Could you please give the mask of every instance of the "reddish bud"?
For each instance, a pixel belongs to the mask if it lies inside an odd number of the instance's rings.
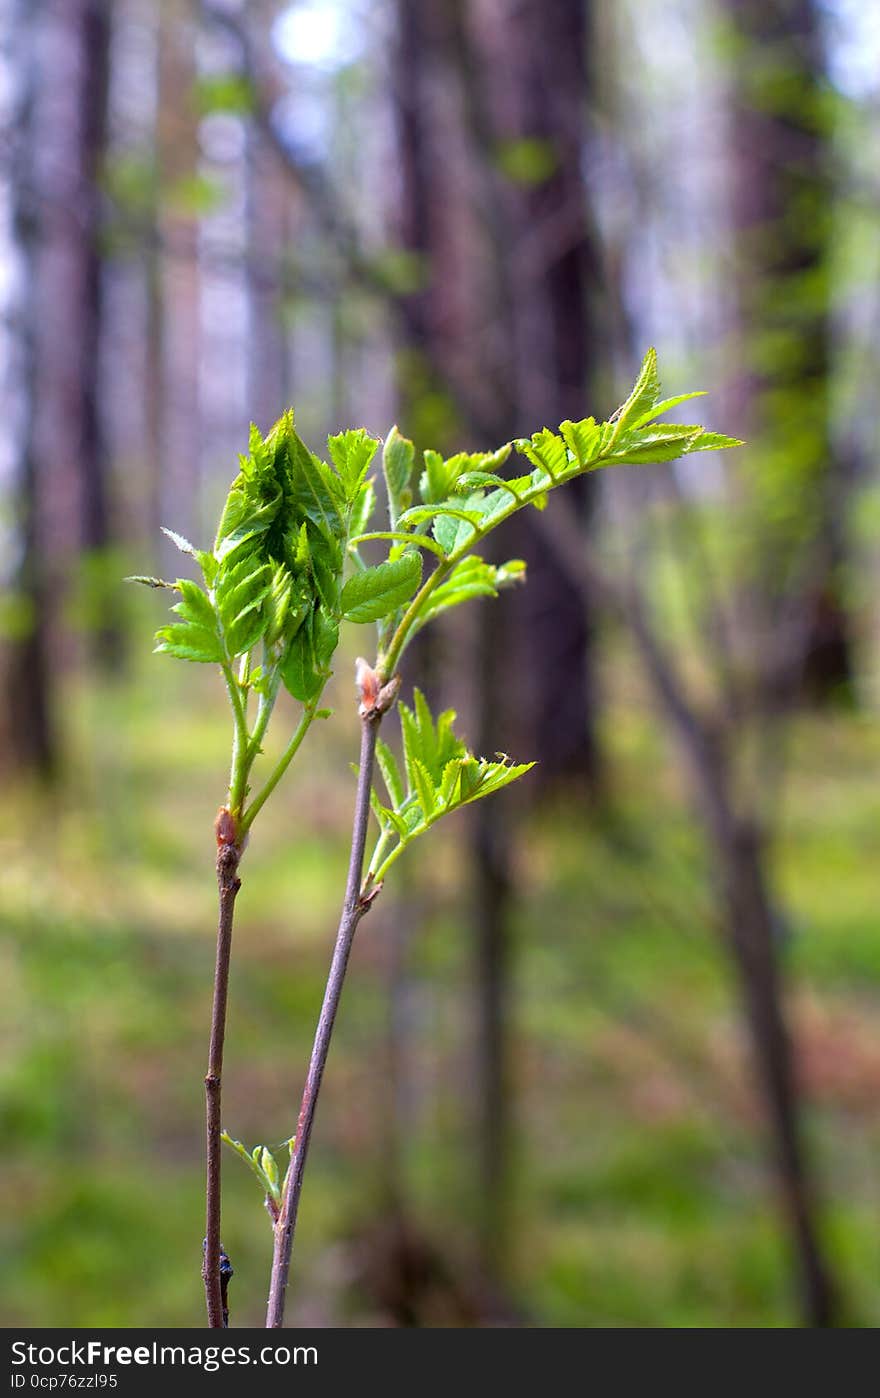
[[[357,693],[360,701],[359,708],[360,717],[366,717],[375,711],[381,687],[380,677],[364,658],[358,657],[356,661],[356,673],[355,677]]]
[[[229,846],[235,846],[237,833],[235,821],[230,811],[226,807],[219,809],[215,824],[215,833],[218,847]]]
[[[396,675],[383,685],[381,677],[361,656],[356,662],[356,685],[360,702],[358,711],[361,718],[365,718],[384,715],[393,705],[400,687],[400,675]]]

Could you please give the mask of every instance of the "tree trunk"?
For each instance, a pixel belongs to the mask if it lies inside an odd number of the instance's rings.
[[[802,1308],[805,1320],[810,1326],[825,1327],[835,1324],[837,1301],[818,1236],[814,1190],[801,1139],[797,1086],[791,1044],[783,1009],[783,995],[778,959],[778,932],[764,874],[765,851],[757,828],[745,821],[734,822],[717,848],[716,857],[721,866],[722,898],[728,944],[740,981],[752,1042],[758,1083],[766,1105],[780,1187],[781,1202],[789,1229],[800,1285]]]
[[[279,418],[287,406],[289,372],[287,343],[283,314],[283,295],[280,282],[284,259],[287,189],[277,161],[265,147],[261,133],[250,131],[249,136],[249,155],[245,171],[246,178],[249,316],[250,328],[248,347],[248,413],[264,432]]]
[[[200,278],[197,219],[168,200],[161,216],[160,230],[170,250],[163,255],[159,275],[160,287],[162,351],[161,395],[163,404],[162,460],[159,492],[162,523],[175,520],[175,527],[188,538],[200,538],[201,435],[199,373],[201,350],[200,315]],[[187,100],[195,79],[195,35],[174,0],[162,0],[159,26],[157,154],[162,190],[166,191],[196,175],[199,159],[197,126]],[[178,555],[171,544],[165,544],[159,571],[177,567]]]
[[[3,675],[5,697],[3,735],[5,756],[11,765],[49,777],[57,764],[57,742],[53,714],[45,534],[42,505],[45,487],[37,445],[37,417],[39,409],[39,357],[37,308],[43,221],[34,175],[37,136],[36,107],[38,84],[36,45],[38,24],[26,0],[18,0],[13,17],[14,51],[17,57],[17,84],[15,121],[10,126],[15,135],[9,146],[9,177],[13,203],[13,230],[20,261],[19,280],[20,291],[14,317],[17,394],[21,415],[15,437],[16,451],[13,463],[13,495],[17,518],[19,562],[11,584],[17,621],[5,649]]]
[[[849,548],[844,524],[851,472],[832,442],[830,423],[831,312],[829,275],[833,198],[833,157],[828,126],[824,44],[821,18],[816,0],[724,0],[731,33],[732,113],[732,209],[738,267],[737,281],[743,343],[739,361],[749,366],[741,382],[740,418],[756,462],[754,507],[766,537],[758,577],[771,635],[781,605],[791,607],[792,575],[803,632],[800,669],[796,678],[802,698],[817,704],[853,694],[852,628],[842,578]]]
[[[685,750],[705,824],[718,885],[724,937],[739,980],[757,1082],[767,1115],[781,1199],[797,1268],[804,1319],[809,1326],[834,1325],[837,1314],[836,1291],[819,1237],[815,1185],[801,1137],[801,1109],[791,1042],[785,1015],[783,981],[779,962],[780,931],[767,880],[765,842],[755,820],[736,813],[722,741],[700,720],[676,710],[675,696],[669,692],[667,707]],[[664,698],[661,678],[657,688]]]
[[[507,89],[511,117],[501,128],[512,169],[526,156],[525,167],[507,191],[514,222],[509,232],[513,249],[514,325],[517,433],[587,415],[596,385],[597,263],[582,168],[587,132],[586,114],[591,82],[589,62],[592,6],[583,0],[530,1],[503,8],[509,41],[496,54],[497,73]],[[538,761],[537,780],[545,789],[567,785],[599,792],[602,774],[597,729],[599,705],[594,642],[595,611],[592,599],[572,581],[545,546],[533,520],[526,517],[523,548],[530,582],[515,614],[513,643],[516,669],[526,682],[529,720],[523,749]],[[595,480],[585,477],[574,484],[571,496],[587,533],[595,499]]]
[[[113,542],[110,494],[110,459],[101,408],[101,353],[105,303],[103,255],[101,240],[103,222],[101,184],[107,147],[111,36],[111,6],[108,0],[81,0],[78,15],[71,4],[71,21],[77,26],[79,47],[79,219],[70,230],[80,243],[81,275],[81,302],[74,326],[80,342],[73,357],[78,376],[79,464],[82,549],[96,564],[92,602],[93,643],[97,659],[107,668],[118,668],[122,655],[124,634],[119,612],[117,580],[100,568],[101,557]]]

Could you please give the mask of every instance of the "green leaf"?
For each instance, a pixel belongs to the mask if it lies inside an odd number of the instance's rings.
[[[452,809],[456,803],[456,798],[459,787],[461,773],[463,764],[468,760],[466,756],[454,758],[448,761],[443,771],[439,793],[439,799],[441,804],[448,809]]]
[[[277,1163],[266,1147],[256,1145],[250,1153],[242,1142],[234,1139],[225,1130],[221,1132],[221,1140],[236,1152],[254,1174],[264,1192],[272,1197],[277,1206],[281,1204],[280,1181]]]
[[[185,620],[212,632],[217,632],[217,617],[211,602],[205,592],[193,581],[180,578],[176,584],[177,589],[182,595],[182,600],[171,609]]]
[[[654,464],[677,459],[689,451],[692,443],[700,433],[700,428],[670,426],[644,428],[627,432],[620,437],[606,455],[606,464]]]
[[[403,804],[405,796],[405,788],[398,764],[392,751],[382,739],[378,737],[376,745],[376,757],[392,806],[396,811]]]
[[[287,431],[286,440],[291,470],[289,486],[290,503],[297,514],[311,521],[329,539],[342,538],[344,534],[343,515],[346,504],[346,495],[343,483],[329,466],[308,450],[295,431],[291,423]]]
[[[367,471],[379,444],[377,439],[371,438],[363,428],[349,430],[333,436],[328,437],[328,449],[344,488],[346,498],[350,503],[355,500],[364,481]]]
[[[441,714],[435,723],[424,695],[415,688],[413,709],[402,703],[398,705],[409,794],[402,800],[402,783],[398,769],[388,749],[377,745],[377,755],[395,810],[378,807],[377,816],[383,824],[385,836],[380,853],[375,853],[369,867],[372,879],[384,877],[385,871],[413,838],[420,835],[445,814],[501,789],[525,774],[534,764],[512,764],[505,758],[492,762],[476,759],[454,732],[454,714],[451,710]],[[388,826],[392,825],[399,838],[398,846],[387,852]]]
[[[424,456],[426,469],[421,478],[420,489],[423,501],[428,504],[437,504],[451,496],[461,484],[462,478],[475,473],[493,476],[507,460],[513,447],[510,442],[493,452],[473,453],[461,452],[444,461],[437,452],[425,451]]]
[[[455,486],[456,493],[467,493],[490,486],[496,486],[503,489],[507,493],[509,498],[516,498],[516,492],[509,481],[491,472],[479,471],[466,471],[456,479]]]
[[[154,652],[168,654],[181,659],[203,663],[223,663],[225,659],[219,636],[213,631],[188,623],[172,624],[157,631]]]
[[[660,386],[658,374],[656,350],[652,347],[646,353],[632,391],[612,419],[615,425],[611,438],[612,442],[618,438],[622,432],[636,425],[640,418],[653,408],[659,398]]]
[[[281,662],[280,671],[283,683],[293,697],[303,703],[310,703],[317,697],[324,683],[324,677],[319,671],[314,651],[312,619],[311,615],[300,627],[292,639]]]
[[[414,709],[401,702],[399,708],[405,760],[410,791],[416,791],[416,780],[412,764],[418,760],[424,765],[435,785],[439,785],[446,765],[452,759],[463,755],[466,751],[465,746],[452,730],[456,715],[453,710],[445,710],[439,717],[435,726],[424,694],[416,687],[414,691]]]
[[[523,584],[526,580],[527,566],[525,560],[513,559],[495,568],[495,584],[498,589]]]
[[[585,468],[594,460],[598,452],[601,435],[601,430],[592,416],[577,422],[567,420],[560,424],[560,434],[568,449],[580,467]]]
[[[534,767],[534,763],[514,765],[506,761],[491,762],[472,757],[462,766],[459,804],[464,805],[494,793],[518,779]]]
[[[352,509],[350,523],[350,536],[362,535],[366,530],[375,508],[375,491],[372,480],[367,480],[361,487]]]
[[[318,607],[314,613],[313,624],[313,646],[316,668],[326,675],[329,671],[329,664],[338,645],[339,637],[339,625],[337,620],[322,607]]]
[[[227,658],[219,628],[217,615],[210,599],[196,583],[190,580],[180,579],[175,585],[182,598],[171,610],[180,617],[179,621],[161,628],[156,634],[155,652],[169,654],[178,658],[203,663],[224,663]]]
[[[355,574],[343,586],[340,603],[343,615],[353,622],[368,622],[384,618],[408,600],[419,586],[422,572],[422,556],[415,551]]]
[[[288,619],[293,588],[293,579],[284,564],[278,563],[275,568],[265,605],[266,615],[266,625],[265,642],[270,646],[280,639]]]
[[[311,557],[309,542],[308,525],[304,519],[300,525],[298,534],[296,536],[296,543],[293,560],[294,568],[300,570],[308,567]]]
[[[550,482],[554,481],[565,471],[569,464],[567,448],[562,438],[547,428],[543,428],[528,439],[520,439],[516,444],[518,450],[537,467],[546,472]]]
[[[260,1160],[260,1165],[264,1175],[271,1186],[271,1192],[275,1198],[278,1194],[280,1178],[277,1163],[271,1152],[264,1146],[261,1151]]]
[[[273,573],[268,564],[260,562],[252,551],[240,558],[236,555],[228,555],[221,565],[215,584],[215,597],[229,655],[233,657],[246,653],[266,632],[269,622],[268,613],[264,613],[262,606],[272,587]]]
[[[646,425],[650,422],[683,403],[701,396],[706,396],[706,391],[701,390],[681,394],[656,403],[639,418],[633,425],[638,428]]]
[[[409,841],[414,824],[419,824],[420,813],[417,807],[411,806],[405,814],[382,807],[383,814],[388,820],[404,844]]]
[[[338,611],[342,557],[339,543],[334,539],[330,539],[316,526],[309,524],[309,544],[311,573],[318,596],[328,610],[334,613]]]
[[[737,439],[723,434],[704,431],[701,430],[697,436],[692,438],[687,450],[687,454],[702,451],[724,449],[741,446],[745,444],[741,439]]]
[[[429,772],[425,764],[419,758],[412,758],[410,770],[415,792],[425,821],[430,821],[437,807],[437,800],[433,783]]]
[[[373,814],[382,831],[388,829],[391,825],[390,815],[393,814],[383,807],[375,791],[372,787],[369,794],[370,798],[370,806]],[[355,776],[359,769],[354,764]]]
[[[386,486],[391,527],[395,530],[400,514],[409,507],[412,501],[412,492],[411,483],[414,466],[414,445],[410,440],[402,436],[395,425],[391,430],[386,439],[383,451],[383,470]]]
[[[424,452],[425,470],[420,479],[420,491],[422,499],[426,504],[438,503],[446,499],[452,492],[459,473],[458,457],[445,462],[439,453],[429,449]]]
[[[221,561],[244,543],[268,531],[277,518],[282,501],[281,490],[276,488],[266,498],[246,488],[240,478],[230,489],[218,529],[214,550],[217,561]]]
[[[468,555],[454,567],[447,580],[428,595],[418,618],[419,628],[444,611],[462,604],[474,598],[497,596],[499,589],[525,580],[525,563],[521,560],[510,560],[503,565],[495,567],[476,555]]]

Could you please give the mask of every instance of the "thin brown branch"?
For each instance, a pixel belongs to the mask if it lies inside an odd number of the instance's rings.
[[[238,868],[241,852],[235,844],[223,841],[218,845],[217,870],[219,897],[219,914],[208,1066],[205,1079],[207,1160],[206,1175],[206,1229],[203,1270],[209,1328],[224,1328],[228,1323],[224,1279],[221,1268],[222,1252],[220,1237],[221,1209],[221,1132],[222,1128],[221,1087],[231,948],[235,899],[240,887]],[[226,1283],[231,1272],[226,1272]]]
[[[274,1232],[274,1249],[266,1328],[282,1327],[292,1248],[305,1167],[318,1098],[349,958],[357,926],[373,900],[376,889],[365,895],[362,891],[363,862],[370,811],[370,797],[377,736],[382,714],[376,707],[362,716],[360,758],[349,868],[341,917],[300,1108],[293,1151],[284,1183],[281,1208]]]

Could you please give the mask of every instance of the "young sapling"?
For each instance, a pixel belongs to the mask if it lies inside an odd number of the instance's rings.
[[[266,1326],[282,1326],[294,1235],[315,1112],[354,935],[400,855],[445,816],[512,783],[533,765],[475,757],[455,732],[453,711],[433,717],[426,697],[416,688],[411,706],[398,702],[401,657],[415,635],[444,611],[525,580],[521,560],[494,566],[475,552],[488,535],[522,508],[545,509],[550,492],[587,472],[614,465],[666,462],[687,454],[739,445],[738,440],[693,425],[663,424],[658,419],[697,393],[661,400],[655,351],[650,350],[629,397],[608,421],[568,421],[488,452],[443,456],[427,449],[417,474],[414,446],[393,427],[383,445],[381,460],[388,527],[371,528],[377,496],[368,471],[380,443],[360,428],[328,438],[329,463],[311,453],[296,433],[292,411],[285,414],[264,440],[252,427],[249,451],[229,492],[212,551],[203,551],[169,534],[201,570],[202,582],[137,578],[146,585],[176,590],[175,621],[158,632],[156,651],[220,667],[234,720],[228,797],[216,820],[219,915],[206,1094],[207,1176],[203,1274],[210,1327],[227,1325],[220,1233],[222,1141],[236,1150],[258,1179],[272,1224],[274,1245]],[[343,621],[377,624],[375,659],[357,661],[356,685],[361,732],[351,851],[336,941],[283,1184],[274,1154],[264,1146],[248,1149],[221,1130],[221,1086],[233,919],[242,855],[255,818],[280,782],[317,717]],[[282,754],[251,796],[251,782],[281,686],[301,704],[300,718]],[[399,715],[403,771],[378,730],[395,705]],[[369,564],[363,550],[377,543],[388,547],[384,560]],[[524,475],[506,473],[514,452],[530,464]],[[367,859],[371,812],[378,831]],[[377,766],[385,795],[373,789]]]

